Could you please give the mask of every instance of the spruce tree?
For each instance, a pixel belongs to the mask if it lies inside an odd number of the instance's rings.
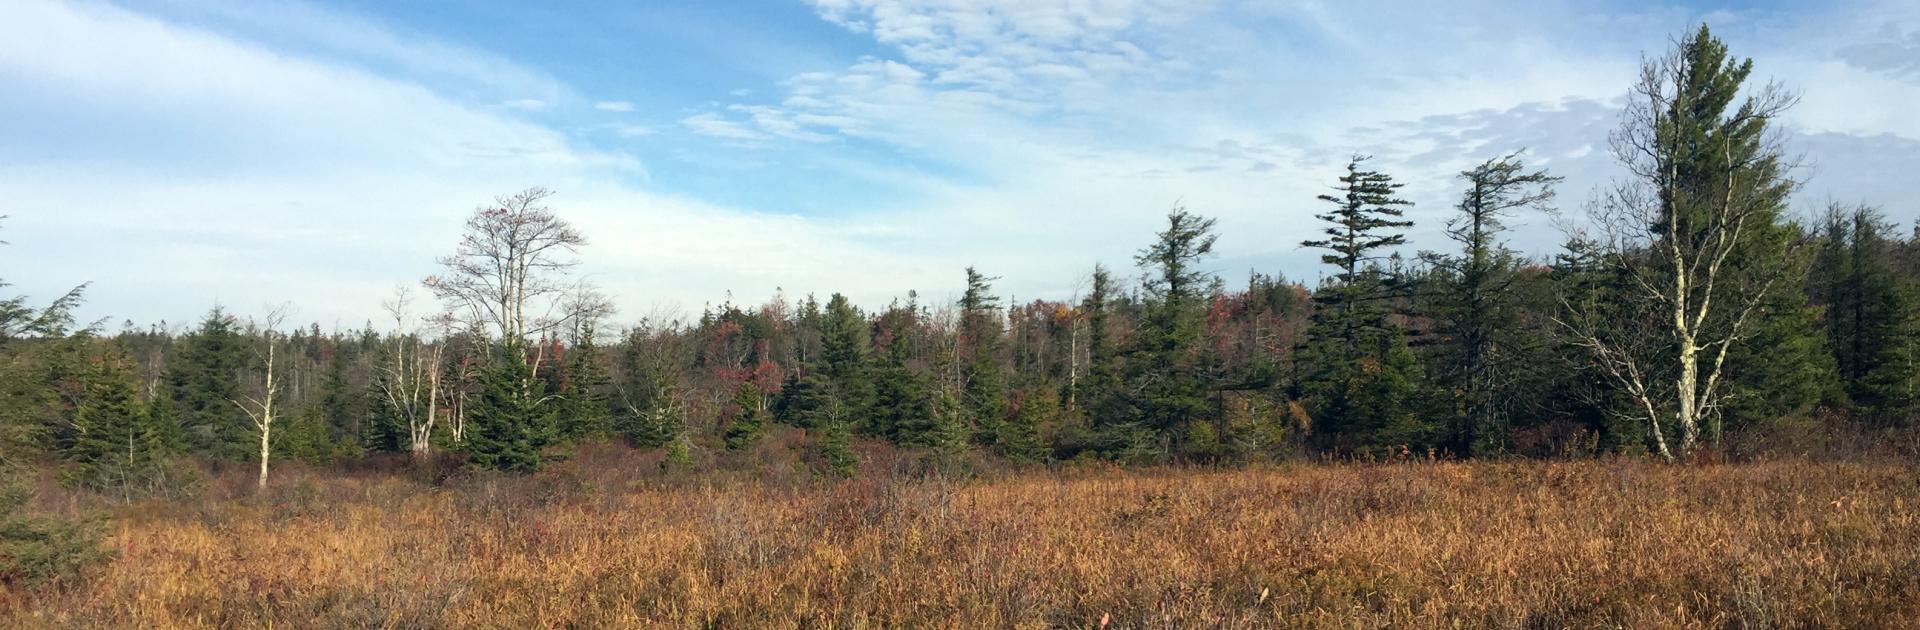
[[[1447,282],[1439,288],[1437,329],[1446,342],[1440,358],[1441,377],[1459,399],[1457,418],[1449,429],[1448,443],[1457,452],[1485,456],[1504,449],[1509,401],[1503,400],[1499,392],[1510,377],[1518,317],[1512,287],[1520,259],[1499,240],[1513,212],[1524,209],[1545,209],[1555,195],[1552,186],[1562,180],[1542,170],[1529,170],[1515,153],[1486,161],[1459,175],[1469,184],[1445,233],[1462,248],[1458,255],[1441,259]]]
[[[1825,238],[1832,255],[1822,257],[1822,267],[1831,279],[1826,286],[1830,344],[1846,395],[1861,416],[1877,424],[1905,424],[1917,410],[1915,383],[1920,380],[1920,301],[1912,278],[1903,278],[1897,267],[1898,242],[1889,236],[1892,228],[1875,208],[1859,207],[1843,215],[1836,208]]]
[[[925,379],[910,363],[913,357],[911,334],[914,321],[910,316],[896,314],[890,320],[886,333],[888,337],[884,352],[877,353],[878,363],[873,369],[876,398],[875,412],[876,434],[903,445],[927,446],[935,441],[935,422]]]
[[[68,474],[68,480],[84,486],[117,494],[129,501],[152,491],[162,481],[172,440],[169,434],[178,429],[157,425],[138,398],[136,385],[125,357],[116,350],[95,359],[85,378],[83,393],[74,409],[73,423],[77,429],[76,438],[63,455],[76,465]]]
[[[544,382],[536,377],[523,348],[510,339],[497,350],[494,359],[480,372],[480,396],[472,406],[467,441],[470,464],[478,468],[518,473],[530,473],[538,470],[544,463],[542,450],[553,440],[553,407],[547,399]]]
[[[868,328],[866,320],[843,295],[833,294],[821,318],[822,334],[822,359],[818,373],[826,387],[812,388],[822,398],[807,413],[812,415],[801,420],[803,426],[824,426],[826,420],[847,422],[850,428],[872,429],[874,391],[867,360]]]
[[[966,353],[962,364],[963,404],[973,419],[978,441],[985,445],[1003,447],[998,441],[1005,418],[1005,403],[1006,375],[1000,359],[1004,328],[999,317],[1000,298],[992,293],[991,283],[999,278],[986,276],[973,267],[966,267],[966,288],[959,302],[961,313],[960,342]]]
[[[1207,293],[1213,285],[1213,275],[1197,265],[1211,254],[1216,238],[1215,221],[1176,207],[1167,217],[1166,227],[1155,243],[1139,251],[1135,259],[1145,276],[1142,285],[1146,297],[1143,316],[1126,348],[1123,396],[1127,402],[1125,419],[1105,425],[1104,448],[1116,456],[1135,457],[1146,454],[1177,455],[1166,447],[1180,447],[1196,422],[1212,422],[1214,406],[1210,398],[1209,382],[1197,358]]]
[[[765,410],[763,408],[764,401],[758,388],[750,381],[743,381],[737,391],[732,403],[733,415],[725,430],[723,437],[725,447],[732,451],[749,450],[758,444],[767,431]]]
[[[190,452],[202,456],[238,460],[247,458],[253,447],[249,443],[253,429],[251,423],[233,402],[240,396],[239,375],[250,358],[244,342],[236,328],[236,321],[220,307],[214,307],[202,321],[198,329],[183,342],[181,350],[168,367],[169,394],[172,399],[172,414],[179,423]]]
[[[848,478],[852,477],[856,471],[859,463],[859,458],[853,447],[853,437],[852,430],[847,422],[842,420],[828,420],[822,428],[818,446],[820,453],[829,473],[837,477]]]
[[[1407,350],[1403,332],[1389,321],[1388,301],[1401,289],[1402,279],[1380,267],[1383,249],[1404,244],[1405,236],[1397,232],[1413,224],[1400,218],[1410,203],[1394,196],[1401,185],[1386,173],[1363,169],[1368,156],[1354,156],[1336,189],[1340,194],[1317,197],[1335,208],[1316,217],[1327,223],[1326,239],[1304,241],[1301,246],[1327,250],[1321,262],[1335,267],[1335,273],[1316,293],[1311,345],[1301,358],[1309,367],[1302,386],[1304,396],[1313,402],[1314,437],[1323,447],[1342,451],[1399,445],[1418,446],[1433,437],[1412,414],[1408,405],[1417,389],[1417,364]]]
[[[577,341],[568,353],[565,366],[566,380],[560,423],[561,438],[568,441],[605,437],[612,432],[612,408],[607,395],[610,380],[603,365],[599,349],[595,342],[595,329],[590,322],[581,327]]]
[[[1010,419],[1000,425],[996,441],[1004,455],[1017,462],[1035,462],[1047,459],[1048,451],[1044,435],[1058,421],[1059,403],[1051,391],[1044,389],[1034,389],[1026,392],[1021,397],[1020,406]]]
[[[1118,402],[1115,397],[1119,384],[1119,374],[1115,359],[1117,354],[1110,336],[1110,320],[1114,288],[1111,274],[1104,266],[1096,265],[1092,275],[1090,291],[1080,306],[1087,318],[1086,377],[1078,382],[1079,390],[1074,393],[1074,404],[1085,409],[1092,425],[1098,427],[1118,419],[1121,411],[1116,408]]]
[[[1316,323],[1323,335],[1333,341],[1336,354],[1326,358],[1337,364],[1355,359],[1368,336],[1399,333],[1387,328],[1386,311],[1378,305],[1389,296],[1397,279],[1386,276],[1370,264],[1382,260],[1380,250],[1405,244],[1405,235],[1395,232],[1412,226],[1413,222],[1400,219],[1411,202],[1395,197],[1402,186],[1386,173],[1361,168],[1370,157],[1355,155],[1346,166],[1347,173],[1339,178],[1338,195],[1320,195],[1317,199],[1335,205],[1333,210],[1315,217],[1330,224],[1324,229],[1327,239],[1302,241],[1302,247],[1328,250],[1321,258],[1323,263],[1336,267],[1334,277],[1314,297],[1323,307],[1316,315]]]

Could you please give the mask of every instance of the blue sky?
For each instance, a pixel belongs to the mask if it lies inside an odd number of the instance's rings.
[[[1704,20],[1768,77],[1805,93],[1786,125],[1807,163],[1797,209],[1810,212],[1830,201],[1877,204],[1905,224],[1920,214],[1906,183],[1920,164],[1920,4],[1888,0],[1816,3],[1678,4],[1643,2],[1307,2],[1200,0],[798,0],[791,2],[280,2],[0,0],[0,212],[8,215],[0,264],[17,289],[47,298],[80,281],[95,283],[85,316],[184,323],[217,302],[244,313],[292,300],[300,320],[353,327],[376,317],[396,286],[415,284],[454,243],[463,215],[494,196],[536,185],[557,189],[554,207],[589,233],[582,271],[616,298],[626,321],[727,300],[758,303],[780,286],[790,295],[842,291],[871,306],[914,289],[934,300],[957,294],[967,264],[1002,277],[1001,291],[1018,299],[1072,297],[1096,261],[1123,269],[1174,203],[1219,218],[1223,233],[1214,269],[1236,282],[1251,268],[1313,281],[1316,256],[1296,246],[1311,234],[1317,195],[1356,151],[1403,179],[1417,224],[1408,250],[1445,248],[1438,229],[1455,197],[1454,173],[1484,158],[1519,149],[1566,178],[1559,203],[1573,222],[1594,188],[1617,176],[1605,143],[1640,56]],[[1516,247],[1545,254],[1562,238],[1549,217],[1528,217],[1513,235]]]

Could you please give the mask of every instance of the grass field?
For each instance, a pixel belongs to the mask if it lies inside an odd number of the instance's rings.
[[[106,538],[118,556],[82,586],[0,603],[0,627],[726,627],[1753,627],[1915,627],[1920,605],[1920,480],[1910,465],[1785,462],[1679,467],[1631,461],[1289,466],[1223,470],[1087,468],[1014,472],[959,482],[903,476],[879,461],[848,482],[762,474],[667,475],[622,449],[598,449],[532,478],[466,477],[435,487],[402,474],[284,471],[269,493],[247,497],[244,470],[218,476],[200,498],[117,507]]]

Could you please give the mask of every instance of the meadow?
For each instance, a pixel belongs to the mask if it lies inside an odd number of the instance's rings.
[[[105,541],[114,553],[82,582],[0,601],[0,626],[28,628],[282,627],[286,628],[913,627],[1416,627],[1833,627],[1915,627],[1920,605],[1920,479],[1910,463],[1825,463],[1802,460],[1675,466],[1635,460],[1270,465],[1226,468],[1121,468],[1098,465],[996,471],[965,478],[927,474],[897,454],[871,451],[857,478],[818,477],[778,455],[726,470],[662,472],[653,458],[615,446],[593,446],[533,477],[459,473],[438,481],[396,466],[323,471],[286,468],[265,493],[253,493],[244,467],[213,472],[196,496],[109,507]],[[96,513],[98,499],[56,489],[42,492],[36,510]]]

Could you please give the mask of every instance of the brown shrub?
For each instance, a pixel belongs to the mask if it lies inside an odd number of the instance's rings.
[[[123,509],[109,542],[119,556],[87,586],[16,603],[0,613],[5,627],[855,627],[1096,627],[1107,617],[1111,627],[1893,627],[1913,625],[1920,589],[1920,482],[1908,464],[1786,461],[1684,467],[1620,461],[1307,465],[1236,470],[1083,468],[1005,472],[963,481],[927,474],[878,452],[851,481],[802,476],[784,451],[767,451],[769,471],[736,461],[733,472],[674,477],[618,446],[591,446],[536,477],[460,476],[437,487],[406,474],[290,472],[263,496],[209,496],[192,503],[151,502]]]

